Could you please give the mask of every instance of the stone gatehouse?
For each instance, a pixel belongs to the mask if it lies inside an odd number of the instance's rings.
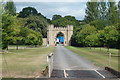
[[[56,39],[58,34],[61,33],[62,33],[64,38],[64,42],[62,44],[65,46],[67,46],[71,44],[71,37],[73,33],[73,26],[71,25],[67,25],[67,27],[56,27],[53,25],[49,25],[47,29],[47,40],[46,38],[47,44],[49,44],[51,46],[55,46],[56,44]]]

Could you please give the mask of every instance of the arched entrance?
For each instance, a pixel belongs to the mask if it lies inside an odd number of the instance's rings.
[[[54,25],[49,25],[47,31],[47,39],[48,45],[53,46],[57,45],[56,44],[56,40],[57,42],[57,44],[61,44],[65,46],[66,46],[70,45],[71,35],[72,37],[73,31],[73,26],[71,25],[66,26],[68,27],[54,27]],[[58,40],[60,41],[57,41]]]
[[[59,32],[56,36],[56,44],[54,45],[64,45],[64,34],[61,32]]]

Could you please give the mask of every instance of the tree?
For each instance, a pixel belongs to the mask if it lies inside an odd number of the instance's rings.
[[[98,20],[91,21],[90,24],[91,25],[95,27],[99,30],[105,29],[104,28],[106,25],[107,27],[107,24],[105,24],[109,22],[106,20],[96,19]]]
[[[88,25],[84,25],[84,26],[80,32],[81,33],[87,36],[88,35],[92,34],[97,32],[97,29],[93,26],[86,24]]]
[[[77,46],[88,46],[88,45],[86,45],[86,40],[85,39],[88,35],[91,35],[97,33],[97,29],[94,26],[90,26],[90,25],[82,25],[81,28],[78,28],[75,31],[72,37],[72,39],[74,39],[74,40],[72,40],[72,43],[73,45],[76,44]],[[73,42],[73,41],[75,41]],[[74,43],[74,44],[73,43]]]
[[[86,3],[87,7],[86,10],[85,14],[86,13],[85,17],[85,21],[88,23],[96,19],[98,19],[98,2],[91,2],[95,0],[91,0],[91,1]]]
[[[118,44],[116,44],[118,39],[118,35],[119,35],[117,30],[116,27],[112,26],[107,26],[104,28],[104,32],[105,42],[106,47],[107,45],[108,51],[109,53],[109,47],[114,47],[112,46],[116,47],[114,46]]]
[[[27,17],[24,21],[25,22],[24,27],[27,27],[36,31],[42,33],[43,37],[46,38],[47,36],[47,26],[49,23],[48,24],[47,20],[40,16],[31,16]]]
[[[118,8],[119,18],[120,20],[120,0],[118,3]]]
[[[107,7],[106,0],[100,0],[98,8],[99,13],[98,14],[98,18],[102,20],[106,20],[107,18]]]
[[[95,34],[90,34],[92,35],[88,35],[85,39],[85,42],[88,47],[89,45],[91,50],[91,46],[97,46],[99,42],[98,41],[98,36]]]
[[[39,32],[37,32],[33,30],[26,27],[22,27],[20,32],[21,38],[22,36],[21,44],[26,45],[41,45],[42,43],[42,34]]]
[[[118,13],[117,6],[114,0],[109,0],[108,5],[108,15],[107,13],[108,17],[107,18],[109,22],[108,24],[110,25],[114,25],[117,24],[118,20]]]
[[[76,26],[78,27],[74,28],[73,34],[71,38],[71,45],[74,46],[84,46],[79,43],[78,45],[78,40],[81,40],[80,38],[78,39],[78,34],[80,34],[80,30],[81,31],[83,26]]]
[[[2,4],[0,2],[0,49],[2,49],[2,12],[3,12],[2,8]]]
[[[25,7],[25,9],[24,7],[20,13],[19,13],[18,17],[24,18],[30,16],[30,15],[33,16],[37,16],[38,14],[38,12],[35,8],[31,7]]]
[[[15,24],[18,23],[15,21],[17,21],[16,17],[10,14],[3,14],[2,17],[2,36],[6,36],[4,37],[2,37],[3,49],[8,48],[8,45],[13,42],[15,42],[12,40],[15,40],[16,35],[18,35],[20,30],[19,29],[19,25]],[[16,25],[17,25],[17,26],[16,27]]]
[[[16,7],[13,1],[11,0],[9,0],[5,5],[4,9],[6,10],[4,11],[12,15],[16,15]]]
[[[55,14],[54,16],[53,14],[52,20],[56,20],[62,18],[62,16],[60,15]]]
[[[60,18],[61,19],[52,20],[52,24],[53,24],[58,27],[66,27],[68,25],[78,26],[79,25],[79,21],[74,18],[76,17],[72,16],[67,16]]]

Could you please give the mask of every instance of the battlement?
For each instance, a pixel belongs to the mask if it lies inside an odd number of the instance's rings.
[[[67,27],[56,27],[53,25],[49,25],[48,28],[48,30],[58,30],[56,31],[61,30],[59,31],[64,30],[73,30],[73,25],[67,25]]]

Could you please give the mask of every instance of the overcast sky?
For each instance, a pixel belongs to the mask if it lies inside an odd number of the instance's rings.
[[[58,14],[64,16],[69,15],[74,16],[77,18],[75,19],[82,20],[83,19],[85,14],[86,2],[15,2],[16,8],[17,8],[17,12],[19,12],[25,7],[31,6],[32,7],[36,8],[38,12],[42,13],[43,15],[50,19],[51,19],[54,14]]]
[[[19,12],[25,7],[31,6],[32,7],[36,8],[38,12],[42,13],[43,15],[50,19],[51,19],[54,14],[58,14],[63,16],[72,15],[70,16],[75,16],[76,18],[76,19],[80,20],[84,19],[86,6],[86,2],[90,0],[29,0],[29,3],[28,0],[13,0],[15,3],[17,10],[17,12]],[[114,1],[118,1],[120,0],[116,0]]]

